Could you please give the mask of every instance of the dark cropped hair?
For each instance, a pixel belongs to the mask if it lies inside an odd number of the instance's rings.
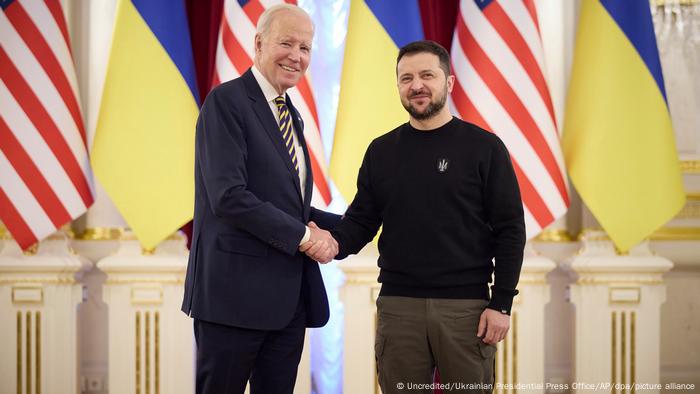
[[[435,41],[425,40],[412,42],[402,47],[399,52],[397,59],[397,74],[398,72],[398,64],[402,57],[418,53],[430,53],[435,55],[439,58],[440,67],[444,72],[447,78],[451,73],[450,57],[446,49]]]

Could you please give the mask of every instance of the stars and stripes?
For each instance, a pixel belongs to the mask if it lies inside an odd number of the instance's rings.
[[[544,75],[543,53],[534,0],[462,0],[453,40],[451,53],[456,82],[451,97],[453,108],[462,118],[497,134],[508,147],[519,183],[523,202],[528,238],[536,235],[544,228],[566,212],[569,201],[564,165],[553,106]]]
[[[91,171],[86,146],[86,135],[82,118],[75,73],[65,18],[59,0],[33,1],[2,1],[0,16],[0,218],[21,247],[25,249],[54,232],[61,226],[84,213],[94,200]]]
[[[267,7],[281,3],[281,0],[225,0],[216,54],[216,65],[213,80],[213,86],[240,76],[253,64],[254,52],[254,40],[258,19]],[[330,203],[331,196],[327,178],[327,172],[319,125],[319,120],[311,87],[308,78],[304,76],[295,88],[289,89],[287,93],[305,122],[304,135],[308,148],[314,184],[313,201],[316,205],[322,204],[326,205]],[[286,1],[292,4],[296,1]]]

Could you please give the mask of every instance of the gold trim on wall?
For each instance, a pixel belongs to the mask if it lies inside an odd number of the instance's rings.
[[[690,174],[699,174],[700,172],[700,160],[681,160],[680,163],[681,170],[683,173]],[[697,2],[698,4],[698,0],[694,0],[696,4]]]
[[[31,367],[32,360],[31,343],[31,314],[28,310],[25,313],[26,320],[25,318],[26,344],[25,342],[26,349],[25,354],[26,352],[26,370],[25,377],[26,383],[27,393],[32,393]]]
[[[611,340],[611,371],[612,381],[613,385],[617,383],[617,365],[616,367],[617,359],[617,323],[617,313],[613,310],[611,320],[611,331],[612,335]],[[617,390],[613,388],[613,392],[617,392]]]
[[[673,2],[666,0],[652,0],[653,4],[658,7],[666,5],[669,3],[668,5],[678,4],[682,6],[692,6],[700,3],[700,0],[674,0]]]
[[[22,377],[22,340],[21,336],[22,332],[21,325],[22,327],[22,312],[17,310],[17,317],[16,322],[17,330],[16,335],[17,363],[16,361],[17,369],[16,367],[17,373],[16,382],[17,390],[17,394],[21,394],[23,392]]]
[[[4,224],[0,222],[0,240],[10,240],[13,238],[12,237],[9,231],[5,226]]]
[[[617,286],[609,288],[609,304],[639,304],[641,301],[641,288],[638,286]],[[634,298],[630,299],[621,299],[615,296],[615,293],[620,292],[624,292],[626,291],[633,291],[636,293]]]
[[[154,311],[155,319],[155,393],[160,394],[160,348],[159,344],[160,338],[160,324],[159,311]]]
[[[557,242],[555,243],[564,242],[574,242],[575,240],[573,236],[565,229],[545,229],[533,240],[539,242]]]
[[[12,303],[15,304],[21,303],[26,304],[43,304],[43,286],[26,286],[20,285],[18,286],[12,286]],[[39,295],[38,300],[18,300],[16,294],[16,290],[39,290]]]
[[[633,383],[637,382],[636,377],[636,312],[631,311],[630,322],[631,327],[630,330],[630,343],[631,373],[630,371],[631,377],[630,382]],[[635,391],[633,388],[633,394]]]
[[[513,383],[519,383],[517,373],[518,360],[517,353],[518,337],[517,339],[518,325],[518,312],[513,311],[512,321],[512,332],[513,348],[512,352],[513,366]],[[514,389],[514,393],[517,393],[517,389]]]
[[[77,235],[76,239],[83,240],[99,241],[103,241],[110,240],[110,241],[122,239],[125,229],[120,227],[116,227],[112,228],[108,227],[96,227],[92,228],[87,228],[81,233]]]
[[[627,324],[626,314],[623,310],[621,313],[621,345],[621,383],[627,383],[627,362],[626,358],[627,354],[626,350],[627,340],[626,326]]]
[[[42,277],[24,277],[18,278],[9,276],[7,277],[0,277],[0,284],[13,284],[18,282],[25,283],[57,284],[71,284],[76,283],[75,278],[63,276],[57,277],[44,276]]]
[[[139,285],[131,288],[130,300],[133,305],[142,304],[154,304],[158,305],[163,303],[163,289],[161,285]]]
[[[34,255],[38,252],[38,248],[39,242],[36,242],[30,246],[22,252],[25,256],[30,256]]]
[[[141,335],[141,327],[140,329],[141,321],[141,312],[136,310],[135,315],[135,365],[136,393],[141,393]]]
[[[653,233],[649,238],[650,240],[659,241],[700,241],[700,227],[663,227]]]
[[[144,314],[144,321],[145,333],[144,338],[145,346],[145,357],[144,355],[145,363],[145,394],[151,394],[150,388],[151,384],[151,361],[150,357],[151,353],[151,339],[150,335],[151,317],[151,313],[147,310]]]
[[[36,394],[41,394],[41,331],[41,311],[35,311],[35,324],[36,346],[35,344],[36,354],[35,358],[36,362],[35,368],[36,370],[36,383],[35,381],[36,389]]]
[[[611,238],[605,232],[602,228],[583,228],[576,237],[576,241],[611,241]],[[597,235],[590,235],[595,234]]]

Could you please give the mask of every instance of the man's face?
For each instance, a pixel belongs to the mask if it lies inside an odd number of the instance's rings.
[[[436,55],[429,53],[416,53],[403,56],[397,66],[398,87],[402,104],[412,117],[418,120],[430,119],[442,110],[446,103],[448,93],[452,91],[454,76],[446,77],[444,71],[440,68],[439,59]]]
[[[261,72],[276,89],[280,93],[296,85],[303,76],[309,64],[314,31],[311,21],[303,15],[288,11],[283,11],[275,16],[267,33],[263,36],[258,34],[255,38],[256,58],[256,63]]]

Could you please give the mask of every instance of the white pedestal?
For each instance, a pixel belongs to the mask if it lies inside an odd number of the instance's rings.
[[[550,289],[545,276],[556,267],[555,263],[547,258],[533,255],[525,258],[523,264],[518,288],[520,292],[514,299],[511,315],[511,327],[505,339],[498,344],[498,350],[496,354],[496,385],[494,389],[495,393],[523,392],[532,393],[544,393],[544,387],[538,386],[545,381],[545,322],[544,309],[550,298]],[[518,388],[518,384],[528,385],[525,389]]]
[[[169,240],[161,244],[153,254],[144,254],[136,240],[122,240],[118,253],[100,260],[97,266],[108,275],[104,287],[104,300],[109,308],[109,392],[114,393],[145,393],[192,394],[195,387],[195,348],[192,319],[180,311],[183,294],[183,287],[187,264],[187,253],[183,240]],[[311,382],[309,346],[307,334],[294,392],[298,394],[307,394],[311,392]]]
[[[662,275],[674,266],[668,259],[652,255],[645,244],[634,249],[627,255],[617,255],[610,241],[602,235],[587,235],[582,252],[572,260],[571,267],[578,275],[578,279],[571,289],[571,301],[576,305],[575,364],[575,383],[592,384],[603,383],[612,386],[602,388],[615,392],[632,391],[631,384],[660,384],[660,308],[666,297],[666,291]],[[576,392],[590,391],[587,386],[571,387]],[[657,393],[661,390],[646,387],[644,392]]]
[[[377,381],[374,345],[376,330],[376,306],[375,302],[380,288],[377,279],[379,271],[377,264],[378,253],[375,243],[370,243],[358,255],[350,257],[339,265],[347,278],[341,292],[341,300],[344,306],[344,330],[343,341],[344,345],[343,362],[343,393],[380,393]]]
[[[155,393],[190,394],[194,392],[194,354],[195,350],[191,319],[180,311],[187,260],[187,254],[183,240],[165,241],[152,255],[144,255],[137,240],[123,240],[117,253],[99,261],[97,266],[108,275],[103,290],[104,300],[109,309],[108,335],[109,369],[109,393]]]
[[[68,237],[60,232],[37,245],[35,254],[23,254],[15,242],[9,239],[0,240],[0,332],[0,386],[2,393],[78,393],[77,306],[81,301],[81,285],[75,281],[76,274],[88,264],[73,254],[68,246]]]

